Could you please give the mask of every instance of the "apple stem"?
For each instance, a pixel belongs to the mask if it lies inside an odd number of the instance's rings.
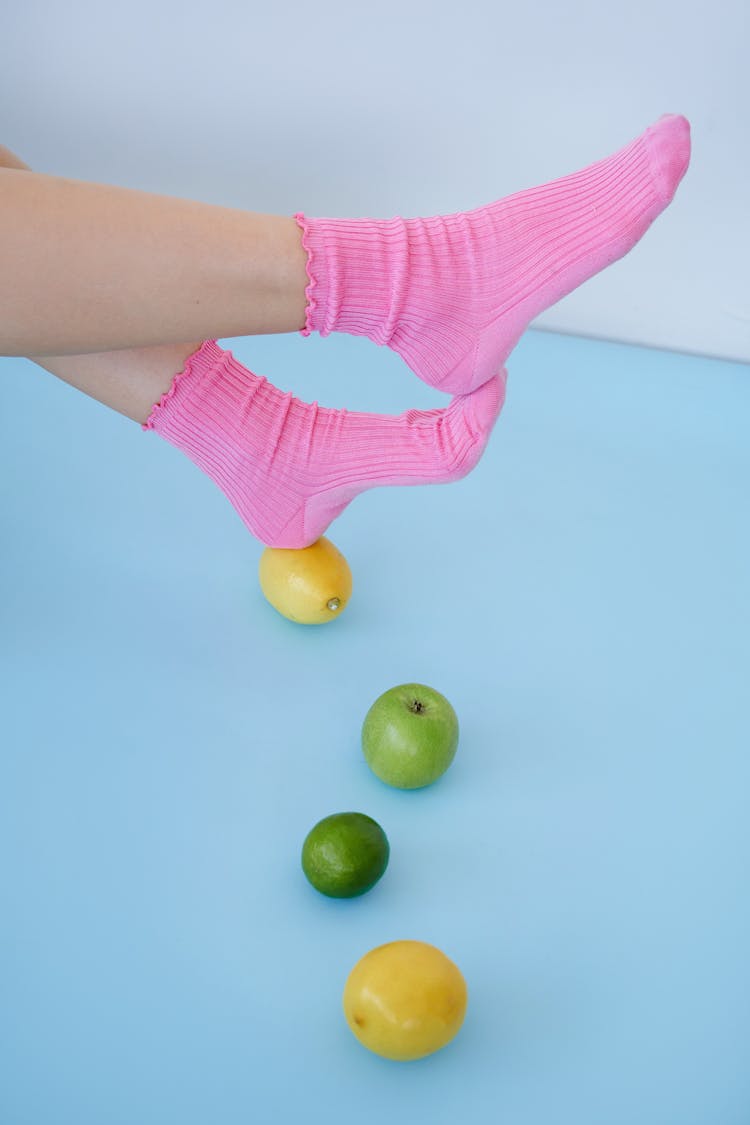
[[[425,709],[425,705],[418,700],[414,700],[410,709],[413,713],[418,714],[422,713]]]

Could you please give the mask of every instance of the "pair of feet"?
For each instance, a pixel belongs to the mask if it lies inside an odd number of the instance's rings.
[[[331,410],[302,402],[249,371],[214,341],[207,341],[189,359],[145,424],[182,450],[222,488],[251,532],[269,546],[302,547],[314,542],[355,496],[370,487],[450,482],[466,475],[479,461],[505,398],[505,361],[532,319],[630,250],[671,200],[689,162],[689,125],[684,118],[668,114],[616,154],[566,178],[519,193],[473,211],[425,219],[351,220],[297,218],[308,257],[307,317],[303,334],[339,331],[365,336],[396,351],[421,380],[455,396],[445,410],[411,411],[396,417]]]

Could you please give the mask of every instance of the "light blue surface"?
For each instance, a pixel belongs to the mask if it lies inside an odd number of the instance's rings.
[[[261,551],[215,486],[173,448],[21,360],[1,360],[3,493],[0,833],[0,1122],[4,1125],[156,1125],[461,1122],[521,1125],[743,1125],[750,1119],[749,730],[750,543],[748,532],[750,377],[743,366],[530,332],[511,359],[507,404],[484,459],[470,478],[449,487],[377,490],[359,498],[329,531],[354,569],[355,596],[341,620],[319,629],[290,625],[262,601],[254,571]],[[348,970],[372,946],[404,936],[434,942],[459,964],[471,990],[467,1020],[451,1047],[420,1064],[389,1064],[361,1048],[344,1024],[339,1001]],[[237,357],[310,401],[396,411],[444,402],[389,353],[362,340],[289,336],[232,341]],[[463,726],[459,753],[449,773],[430,790],[393,792],[371,776],[358,749],[361,720],[380,691],[411,678],[434,685],[451,699]],[[393,848],[389,871],[369,896],[343,904],[318,897],[300,874],[299,851],[306,831],[320,816],[347,808],[367,812],[383,824]]]

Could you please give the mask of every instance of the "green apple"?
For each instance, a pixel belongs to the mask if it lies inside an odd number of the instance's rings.
[[[367,712],[362,729],[362,746],[365,758],[372,771],[385,783],[401,789],[415,789],[431,784],[447,770],[453,760],[458,746],[459,728],[457,716],[449,701],[438,691],[422,684],[408,683],[391,688],[378,697]]]

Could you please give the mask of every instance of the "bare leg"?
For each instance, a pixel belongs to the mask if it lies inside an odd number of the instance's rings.
[[[294,218],[259,214],[121,188],[38,174],[17,165],[0,170],[0,355],[55,356],[178,343],[187,340],[294,331],[304,327],[307,256]]]
[[[146,421],[153,405],[171,385],[174,375],[183,368],[186,360],[200,345],[202,340],[190,342],[78,355],[31,357],[37,364],[76,388],[135,421],[142,423]],[[0,146],[0,169],[29,170],[27,165],[5,147]]]
[[[188,357],[200,347],[202,340],[193,343],[164,345],[147,348],[84,354],[79,356],[31,357],[38,365],[79,390],[136,422],[145,423],[153,406],[169,388],[176,374],[182,370]]]

